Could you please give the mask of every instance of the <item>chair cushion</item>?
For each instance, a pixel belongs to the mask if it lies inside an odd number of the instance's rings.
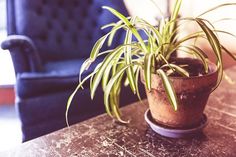
[[[81,66],[85,59],[75,59],[73,60],[59,61],[53,62],[49,62],[45,64],[45,72],[35,73],[22,73],[17,75],[17,79],[16,90],[17,93],[20,98],[26,98],[33,97],[38,95],[47,94],[51,92],[67,90],[71,89],[75,89],[79,79],[79,74]],[[93,71],[97,64],[102,61],[102,58],[98,58],[91,66],[91,67],[82,74],[82,78],[83,78]],[[85,87],[88,86],[89,82],[83,86]]]

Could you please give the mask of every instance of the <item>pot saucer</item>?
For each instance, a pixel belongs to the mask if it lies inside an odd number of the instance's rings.
[[[149,124],[153,131],[161,135],[166,137],[177,138],[191,137],[192,136],[199,132],[201,132],[203,128],[207,125],[208,121],[207,122],[207,117],[204,113],[201,122],[196,127],[187,129],[175,129],[163,126],[154,121],[151,115],[151,113],[149,109],[145,112],[145,121]]]

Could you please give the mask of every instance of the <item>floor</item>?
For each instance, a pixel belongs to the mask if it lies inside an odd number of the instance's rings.
[[[0,105],[0,152],[11,149],[15,147],[21,143],[21,136],[20,123],[16,114],[15,110],[14,105]]]

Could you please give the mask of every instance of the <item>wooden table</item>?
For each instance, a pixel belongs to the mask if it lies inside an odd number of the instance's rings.
[[[121,156],[140,157],[170,157],[175,156],[188,157],[192,156],[201,157],[236,157],[236,84],[233,85],[228,83],[224,78],[221,86],[212,94],[208,102],[205,112],[208,116],[209,122],[203,133],[193,138],[185,139],[174,139],[162,137],[152,131],[146,123],[143,115],[147,107],[147,102],[145,99],[144,104],[137,103],[127,106],[122,109],[125,119],[131,119],[131,123],[126,126],[115,123],[105,114],[96,117],[50,134],[25,143],[10,151],[0,154],[5,157],[9,156],[32,157],[40,157],[47,156],[58,157],[62,156],[69,157],[109,157]],[[227,70],[226,72],[232,79],[236,81],[236,66]]]

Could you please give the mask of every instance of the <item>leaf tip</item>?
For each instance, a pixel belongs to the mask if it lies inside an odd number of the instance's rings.
[[[102,9],[108,9],[108,6],[102,6]]]

